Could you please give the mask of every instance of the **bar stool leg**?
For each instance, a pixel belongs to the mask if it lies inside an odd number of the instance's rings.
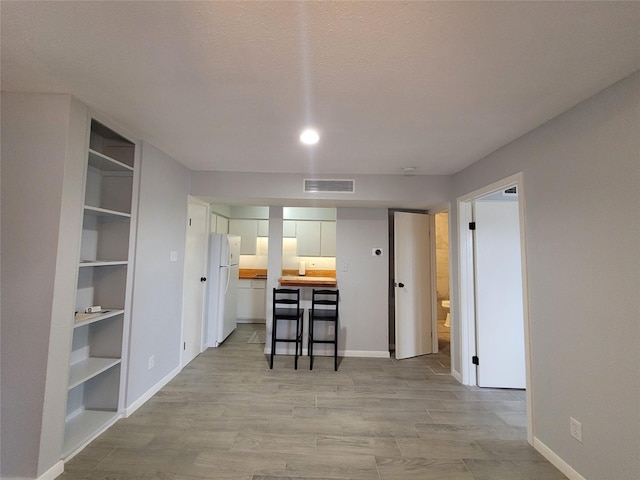
[[[338,343],[338,323],[336,320],[335,325],[335,334],[334,355],[334,371],[337,371],[338,367],[337,353]]]
[[[277,320],[273,318],[271,341],[270,365],[270,369],[273,369],[274,356],[275,352],[276,340],[275,342],[276,336],[276,332]]]
[[[314,361],[313,353],[313,349],[314,341],[313,343],[314,327],[313,329],[314,323],[313,318],[311,314],[309,317],[309,331],[308,350],[308,354],[310,358],[310,370],[314,369],[313,368],[313,359]]]
[[[301,340],[300,331],[300,323],[299,319],[300,318],[296,319],[296,326],[295,347],[294,369],[297,370],[298,366],[298,344]]]

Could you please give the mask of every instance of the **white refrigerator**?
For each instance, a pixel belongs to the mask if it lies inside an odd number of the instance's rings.
[[[211,234],[209,244],[209,278],[207,296],[207,346],[212,347],[218,347],[235,329],[237,325],[237,304],[239,273],[240,236],[221,234]]]

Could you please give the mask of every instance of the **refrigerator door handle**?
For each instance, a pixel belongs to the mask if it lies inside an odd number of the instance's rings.
[[[226,269],[227,275],[226,283],[224,291],[224,296],[227,293],[230,282],[230,276],[231,268],[228,266],[226,266],[222,268],[224,268]]]

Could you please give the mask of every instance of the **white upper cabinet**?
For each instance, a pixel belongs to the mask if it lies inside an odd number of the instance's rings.
[[[210,223],[210,233],[215,234],[213,233],[218,233],[217,230],[217,215],[214,213],[211,214]]]
[[[305,257],[334,257],[336,250],[336,222],[314,221],[296,221],[297,255]]]
[[[211,233],[225,234],[229,234],[229,220],[223,216],[212,213],[211,218]]]
[[[319,257],[321,249],[320,247],[321,241],[321,223],[316,221],[298,221],[296,225],[297,251],[297,256],[312,257]]]
[[[336,222],[321,222],[321,233],[320,252],[320,256],[325,257],[336,257]]]
[[[255,255],[257,251],[258,223],[258,220],[254,219],[229,219],[229,233],[231,234],[240,235],[241,239],[241,243],[240,254],[245,255]]]
[[[258,220],[258,237],[268,237],[269,235],[269,221],[267,220]]]
[[[296,238],[296,226],[297,222],[294,220],[284,220],[283,223],[283,237],[286,238]]]
[[[226,218],[218,215],[216,219],[216,233],[224,234],[228,234],[229,232],[229,219]]]

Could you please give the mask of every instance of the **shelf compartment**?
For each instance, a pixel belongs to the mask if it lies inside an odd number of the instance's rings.
[[[74,328],[79,328],[93,323],[102,321],[124,313],[124,309],[119,309],[105,308],[103,312],[92,314],[86,314],[90,316],[84,318],[80,318],[76,317],[74,320]]]
[[[88,165],[101,171],[120,172],[124,172],[133,171],[133,167],[125,164],[117,160],[95,150],[89,148],[88,159]]]
[[[96,262],[125,260],[128,258],[131,221],[129,214],[121,215],[106,214],[102,211],[96,214],[95,209],[85,210],[83,221],[81,247],[80,257],[82,261],[81,265]]]
[[[75,312],[83,312],[89,307],[97,305],[119,309],[123,309],[125,304],[127,272],[128,268],[127,263],[123,261],[119,262],[90,262],[82,263],[78,271],[78,277]]]
[[[107,410],[84,410],[67,421],[65,429],[65,435],[63,449],[63,457],[67,457],[84,444],[87,443],[105,430],[114,423],[119,418],[119,414],[115,411]]]
[[[135,157],[135,144],[129,140],[97,121],[92,119],[91,124],[91,128],[90,143],[89,147],[91,151],[96,152],[108,158],[133,169]]]
[[[88,205],[84,205],[85,215],[92,215],[106,217],[121,217],[130,218],[132,214],[125,212],[117,211]]]
[[[122,260],[91,260],[89,261],[81,261],[78,267],[95,267],[114,266],[118,266],[127,265],[129,262]]]
[[[116,364],[105,370],[87,379],[68,389],[66,419],[69,421],[86,410],[105,410],[114,412],[118,410],[121,363],[116,361]]]
[[[84,205],[95,208],[130,214],[131,210],[133,183],[133,171],[128,171],[124,172],[120,171],[103,171],[89,166],[87,170],[86,181],[85,198]]]
[[[122,361],[118,358],[89,357],[89,358],[71,365],[70,368],[69,385],[68,389],[70,390],[117,365]]]
[[[122,353],[122,332],[124,315],[116,315],[106,319],[75,327],[73,331],[72,344],[70,359],[70,364],[74,365],[93,357],[98,358],[109,358],[113,359],[120,358]]]

